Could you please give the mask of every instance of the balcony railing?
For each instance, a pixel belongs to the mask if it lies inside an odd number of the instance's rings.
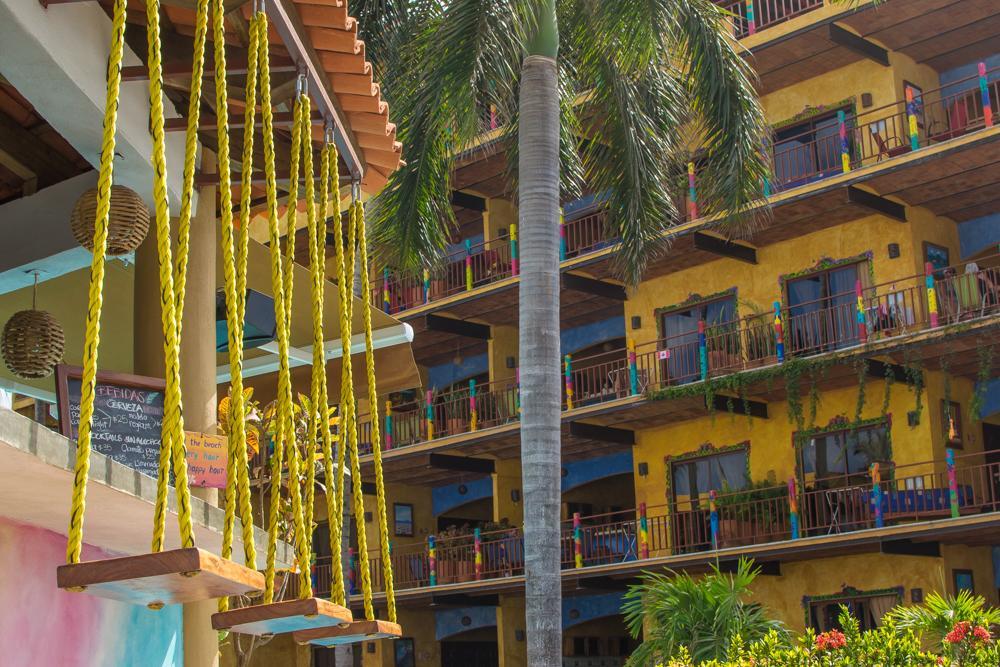
[[[752,492],[708,492],[695,497],[677,497],[672,503],[592,516],[575,516],[561,526],[561,563],[563,569],[630,563],[652,558],[736,548],[960,516],[1000,511],[1000,463],[982,463],[982,453],[956,456],[951,461],[931,461],[898,466],[879,472],[879,482],[873,482],[872,472],[818,480],[801,478]],[[399,589],[496,579],[524,574],[523,534],[519,528],[434,540],[433,559],[428,542],[392,548],[394,584]],[[314,570],[315,587],[320,595],[328,593],[331,563],[320,559]],[[374,589],[384,590],[384,574],[377,548],[369,553],[369,565]],[[359,582],[357,561],[352,560],[350,581]]]
[[[823,6],[823,0],[716,0],[718,4],[732,14],[731,19],[733,27],[733,34],[738,38],[742,38],[784,22],[802,14],[815,10]]]
[[[928,92],[910,88],[905,98],[885,106],[857,113],[846,110],[820,127],[815,124],[790,137],[787,130],[769,147],[773,154],[773,176],[766,185],[767,192],[787,191],[993,126],[993,118],[1000,116],[1000,81],[988,81],[1000,68],[988,70],[981,64],[981,73]],[[515,225],[506,236],[465,246],[465,253],[452,254],[449,263],[422,276],[400,275],[387,270],[373,278],[372,301],[387,312],[397,313],[491,284],[520,274]],[[617,240],[607,234],[605,211],[599,209],[582,212],[561,225],[560,260],[577,258],[613,245]],[[759,20],[770,26],[822,5],[822,0],[760,0],[754,6]],[[687,220],[697,216],[697,212],[683,205],[678,209],[687,211]],[[731,4],[746,15],[746,0]]]
[[[751,369],[782,363],[785,359],[811,357],[867,343],[1000,313],[1000,267],[986,268],[963,274],[958,266],[933,271],[929,266],[926,273],[872,286],[856,285],[854,290],[794,305],[776,303],[776,310],[720,323],[700,322],[699,329],[641,344],[631,352],[627,347],[586,357],[564,359],[563,408],[574,409]],[[424,396],[419,401],[393,407],[382,430],[391,434],[384,448],[394,449],[433,439],[501,426],[519,421],[520,395],[516,377]],[[362,452],[371,452],[369,417],[360,417]],[[933,288],[933,309],[928,284]]]

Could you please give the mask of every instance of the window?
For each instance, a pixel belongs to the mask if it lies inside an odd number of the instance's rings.
[[[857,620],[862,631],[872,629],[881,625],[881,621],[884,615],[901,602],[900,594],[867,594],[858,591],[857,594],[808,602],[809,608],[809,626],[817,632],[824,632],[834,629],[843,630],[839,618],[842,611],[841,607],[845,605],[851,615]]]
[[[792,349],[799,352],[816,352],[845,347],[855,344],[858,339],[856,304],[856,284],[861,276],[862,262],[841,265],[789,280],[786,284],[787,302],[789,306],[789,321],[786,326],[789,333]]]
[[[843,168],[839,130],[838,112],[835,110],[829,113],[817,115],[807,121],[787,127],[776,132],[774,138],[774,166],[776,185],[781,188],[790,188],[841,173]],[[848,131],[849,142],[854,133]],[[841,110],[849,113],[850,109],[845,107]]]
[[[406,503],[393,503],[394,519],[394,536],[411,537],[414,535],[413,505]]]
[[[727,329],[736,329],[732,323],[736,318],[736,298],[733,294],[724,298],[706,301],[687,307],[672,310],[661,314],[661,330],[665,340],[663,346],[671,351],[665,362],[665,376],[675,384],[694,381],[700,378],[700,367],[698,343],[698,325],[700,320],[705,323],[710,345],[722,349],[729,343],[730,352],[738,353],[738,338],[734,336],[726,336],[722,333]],[[711,354],[708,363],[712,364],[713,358]]]
[[[671,474],[672,490],[675,500],[682,496],[693,500],[708,494],[710,490],[720,491],[724,488],[735,490],[743,489],[748,482],[748,456],[746,447],[733,451],[708,455],[671,463]]]
[[[817,479],[866,473],[872,462],[889,462],[891,456],[888,425],[883,423],[859,428],[855,430],[849,428],[815,435],[800,447],[801,467],[803,474],[812,474]]]
[[[964,569],[953,569],[952,573],[953,575],[954,592],[956,595],[963,590],[967,591],[971,594],[975,594],[974,576],[972,570]]]
[[[414,640],[411,638],[401,638],[394,640],[394,663],[395,667],[415,667],[415,661]]]
[[[962,448],[963,444],[962,421],[960,404],[956,402],[947,402],[943,400],[941,402],[942,426],[942,431],[947,445],[956,448]]]
[[[948,248],[932,243],[924,241],[923,246],[924,260],[925,264],[930,263],[934,270],[935,279],[940,279],[944,277],[943,270],[950,265],[950,254]]]

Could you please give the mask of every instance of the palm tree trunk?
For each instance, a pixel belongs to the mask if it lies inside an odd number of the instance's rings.
[[[519,338],[522,412],[521,431],[522,480],[524,495],[524,547],[525,551],[527,658],[531,667],[559,667],[562,659],[560,544],[561,449],[560,444],[561,389],[560,384],[559,252],[558,245],[559,205],[559,105],[556,55],[557,35],[553,0],[544,0],[540,5],[538,30],[523,64],[520,89],[519,170],[519,228],[521,236],[521,278],[519,308]]]

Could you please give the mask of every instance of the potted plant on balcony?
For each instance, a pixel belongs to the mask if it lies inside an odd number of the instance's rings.
[[[440,584],[472,581],[475,576],[475,570],[473,544],[473,528],[468,524],[450,526],[438,535],[437,578]]]
[[[775,332],[773,322],[773,315],[767,310],[752,302],[740,300],[740,306],[751,312],[745,320],[743,339],[745,345],[746,363],[748,367],[757,367],[770,365],[777,362],[777,354]]]
[[[838,459],[840,463],[850,447],[853,454],[863,456],[868,463],[868,473],[870,477],[872,464],[877,463],[882,477],[886,478],[894,467],[892,459],[891,445],[888,425],[880,428],[853,431],[848,434],[846,446]]]
[[[749,480],[742,489],[733,490],[725,483],[716,501],[716,508],[719,519],[719,546],[723,548],[753,544],[758,534],[775,535],[775,527],[783,520],[781,504],[767,501],[788,497],[788,488],[783,485],[776,485],[772,480],[761,480],[756,482]]]

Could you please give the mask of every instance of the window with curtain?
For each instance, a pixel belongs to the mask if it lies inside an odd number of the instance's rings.
[[[873,595],[861,593],[857,595],[819,601],[809,602],[809,623],[811,628],[818,632],[824,632],[835,629],[839,630],[843,629],[839,620],[842,605],[846,607],[851,615],[857,620],[862,631],[876,628],[882,625],[883,618],[887,613],[901,602],[898,594]]]
[[[698,347],[698,322],[704,321],[707,328],[716,330],[730,326],[736,317],[736,296],[735,294],[723,298],[707,301],[690,306],[669,311],[661,315],[661,330],[665,339],[663,345],[670,349],[670,355],[666,362],[666,377],[676,384],[694,381],[700,378],[700,367]]]
[[[861,278],[863,263],[859,262],[835,267],[790,280],[786,284],[786,294],[789,311],[789,321],[786,326],[793,350],[813,352],[838,349],[856,344],[859,336],[856,309],[856,283]]]
[[[813,475],[818,479],[866,473],[874,458],[882,459],[882,452],[888,452],[889,426],[884,423],[852,429],[846,429],[817,434],[802,445],[800,449],[800,461],[803,474]]]
[[[672,490],[675,500],[682,497],[693,499],[706,496],[710,490],[720,491],[724,488],[735,490],[743,489],[748,482],[747,466],[748,462],[746,448],[688,459],[671,464],[671,472]]]
[[[784,189],[790,188],[841,173],[843,168],[837,109],[829,113],[818,115],[804,122],[783,128],[774,134],[774,166],[776,185]],[[849,141],[853,133],[848,132]],[[850,111],[846,106],[843,111]]]

